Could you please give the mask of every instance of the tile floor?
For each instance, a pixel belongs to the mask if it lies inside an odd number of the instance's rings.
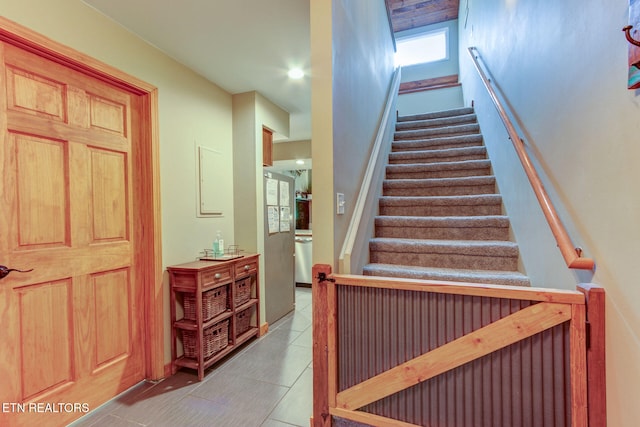
[[[175,375],[157,383],[143,382],[75,422],[71,427],[131,427],[138,426],[202,427],[206,426],[223,427],[275,427],[308,426],[312,410],[312,380],[311,289],[298,287],[296,291],[296,310],[271,325],[267,334],[260,338],[252,340],[237,352],[207,370],[203,382],[198,382],[195,371],[181,370]]]

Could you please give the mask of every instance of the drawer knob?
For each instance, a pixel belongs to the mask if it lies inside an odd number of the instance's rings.
[[[245,271],[248,271],[250,269],[250,265],[245,265],[244,268]]]
[[[216,273],[214,276],[215,279],[221,279],[222,275],[220,273]]]

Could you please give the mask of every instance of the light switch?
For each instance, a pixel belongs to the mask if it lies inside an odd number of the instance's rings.
[[[343,193],[337,193],[336,203],[337,213],[339,215],[343,215],[345,212],[345,198]]]

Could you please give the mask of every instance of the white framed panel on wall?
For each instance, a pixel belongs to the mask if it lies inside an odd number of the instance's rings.
[[[201,217],[208,216],[223,216],[222,208],[223,202],[221,195],[225,179],[224,164],[224,159],[221,152],[202,146],[197,146],[197,153],[198,177],[197,200],[197,216]]]

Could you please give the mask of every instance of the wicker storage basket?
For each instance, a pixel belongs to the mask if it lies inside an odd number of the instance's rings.
[[[227,308],[227,286],[222,286],[217,288],[207,291],[202,294],[202,313],[203,321],[206,321],[225,311]],[[196,296],[192,293],[186,293],[184,296],[183,306],[184,310],[184,319],[191,320],[196,320]]]
[[[202,351],[204,359],[207,359],[227,347],[228,343],[229,327],[229,320],[224,320],[208,328],[203,331],[203,336]],[[184,356],[188,358],[197,358],[196,339],[197,331],[182,330]]]
[[[234,301],[236,306],[240,305],[250,300],[251,294],[251,278],[249,277],[235,282],[235,290]]]
[[[236,314],[236,332],[237,336],[238,336],[246,332],[250,329],[251,316],[252,312],[250,307]]]

